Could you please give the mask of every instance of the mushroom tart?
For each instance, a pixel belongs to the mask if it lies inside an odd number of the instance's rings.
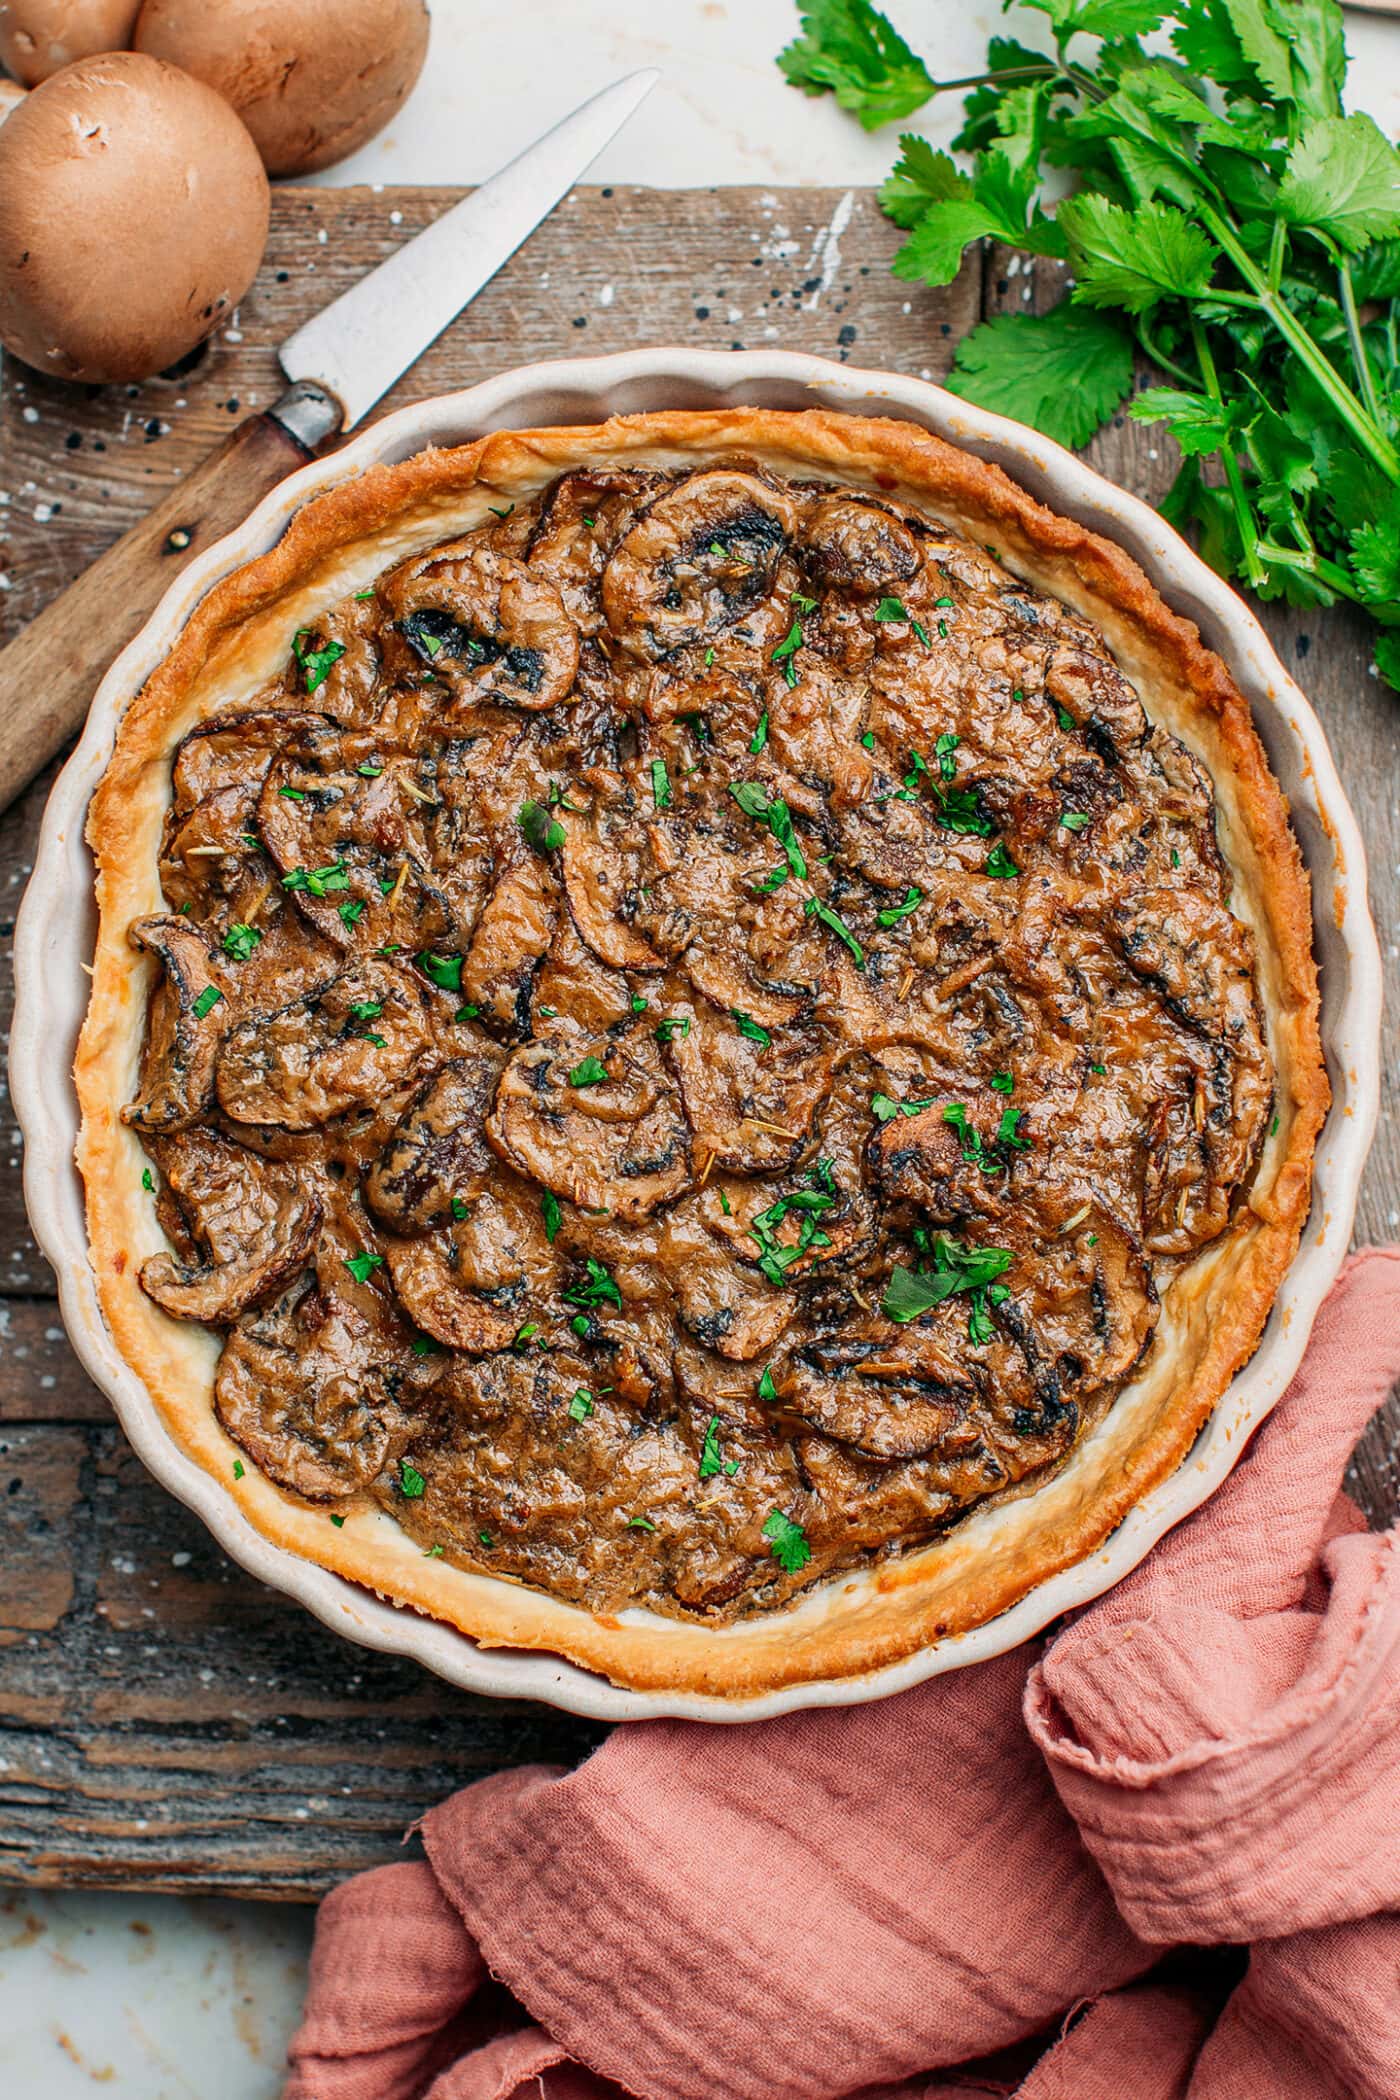
[[[996,469],[904,423],[735,410],[631,416],[595,428],[511,433],[371,471],[309,503],[274,550],[214,588],[130,709],[90,816],[102,920],[78,1074],[91,1245],[107,1321],[179,1440],[273,1540],[486,1642],[551,1649],[627,1685],[745,1694],[871,1670],[982,1622],[1088,1552],[1175,1466],[1258,1337],[1300,1234],[1325,1103],[1306,879],[1281,795],[1227,670],[1120,550],[1041,507]]]

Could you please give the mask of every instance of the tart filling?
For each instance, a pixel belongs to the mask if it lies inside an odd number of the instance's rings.
[[[148,1308],[216,1335],[212,1417],[268,1492],[345,1532],[385,1522],[443,1571],[506,1578],[605,1622],[636,1607],[695,1629],[758,1621],[824,1578],[909,1564],[977,1511],[1042,1493],[1159,1353],[1164,1300],[1269,1215],[1280,1106],[1321,1116],[1320,1071],[1291,1045],[1281,1092],[1255,935],[1222,844],[1212,777],[1090,619],[908,489],[712,445],[701,459],[588,455],[416,543],[286,631],[278,667],[185,719],[164,710],[158,901],[114,930],[154,965],[136,1077],[115,1118],[142,1145],[162,1246],[132,1265]]]

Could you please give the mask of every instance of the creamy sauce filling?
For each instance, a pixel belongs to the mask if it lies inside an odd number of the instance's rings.
[[[132,1123],[147,1149],[172,1250],[145,1263],[141,1284],[168,1313],[224,1332],[214,1407],[252,1463],[335,1518],[373,1498],[429,1552],[605,1610],[633,1604],[721,1621],[771,1605],[823,1575],[934,1536],[980,1500],[1028,1486],[1062,1459],[1151,1347],[1160,1283],[1222,1231],[1253,1170],[1273,1104],[1248,932],[1230,914],[1209,782],[1184,746],[1152,722],[1095,630],[956,535],[876,500],[734,468],[686,474],[577,471],[485,527],[409,561],[296,637],[284,676],[246,706],[201,724],[177,750],[160,873],[169,911],[130,930],[161,961]]]

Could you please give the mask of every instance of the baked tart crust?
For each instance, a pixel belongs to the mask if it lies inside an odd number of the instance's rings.
[[[1040,1582],[1091,1554],[1143,1496],[1178,1466],[1231,1379],[1255,1348],[1307,1217],[1313,1150],[1330,1099],[1321,1054],[1308,882],[1283,801],[1238,688],[1190,623],[1172,613],[1135,563],[1113,544],[1038,504],[1000,470],[906,423],[823,414],[736,410],[623,417],[595,427],[496,434],[452,451],[428,451],[396,466],[378,467],[315,498],[294,517],[276,548],[217,584],[193,614],[177,644],[130,706],[89,814],[88,835],[96,858],[99,922],[91,1002],[80,1043],[76,1072],[82,1119],[77,1156],[85,1184],[92,1258],[103,1311],[122,1356],[145,1383],[178,1445],[230,1491],[256,1529],[285,1548],[406,1606],[447,1621],[482,1644],[551,1650],[626,1687],[742,1699],[790,1684],[848,1677],[897,1663],[930,1643],[970,1631],[1013,1605]],[[987,1493],[941,1534],[893,1553],[869,1553],[846,1562],[828,1552],[822,1577],[811,1588],[780,1579],[777,1563],[760,1563],[770,1582],[752,1595],[745,1614],[723,1623],[701,1614],[715,1601],[698,1590],[689,1616],[668,1616],[614,1595],[590,1604],[464,1565],[429,1546],[417,1500],[365,1493],[330,1504],[341,1521],[329,1522],[325,1483],[310,1472],[275,1480],[257,1464],[248,1436],[235,1443],[213,1405],[222,1336],[199,1322],[206,1282],[193,1248],[176,1244],[174,1261],[143,1174],[149,1162],[141,1135],[159,1145],[161,1129],[189,1128],[182,1103],[151,1089],[143,1058],[151,993],[162,971],[194,986],[204,965],[193,929],[180,930],[175,899],[162,890],[161,857],[175,750],[196,726],[229,708],[243,709],[314,647],[327,613],[396,572],[394,612],[400,633],[417,617],[418,654],[455,706],[454,685],[483,677],[481,646],[468,641],[462,661],[435,662],[448,629],[433,630],[432,594],[420,588],[428,553],[484,527],[477,546],[509,538],[494,522],[513,507],[521,513],[563,476],[585,469],[604,492],[610,475],[649,475],[648,497],[659,506],[669,491],[724,490],[725,477],[754,477],[769,490],[768,510],[810,500],[811,487],[850,492],[866,507],[855,516],[856,535],[880,518],[949,529],[992,557],[1002,570],[1089,624],[1123,673],[1125,705],[1143,704],[1148,721],[1181,743],[1208,775],[1228,909],[1254,939],[1253,979],[1262,1031],[1252,1102],[1236,1086],[1220,1140],[1249,1142],[1248,1172],[1234,1171],[1240,1189],[1214,1234],[1172,1238],[1172,1218],[1157,1208],[1161,1302],[1144,1356],[1084,1411],[1077,1439],[999,1486],[993,1467]],[[551,707],[579,676],[576,644],[555,648],[548,613],[530,599],[531,581],[509,552],[475,564],[472,587],[487,594],[482,631],[498,616],[501,590],[515,590],[516,618],[541,645],[523,657],[492,649],[493,704],[523,712]],[[605,573],[600,602],[616,631],[630,623],[652,668],[694,658],[704,627],[695,625],[694,591],[733,589],[733,577],[702,576],[698,585],[658,590],[652,569],[617,561]],[[318,1219],[286,1158],[271,1174],[279,1207],[263,1221],[262,1244],[235,1249],[239,1262],[221,1271],[222,1302],[208,1315],[228,1323],[309,1260]],[[500,1052],[519,1079],[510,1113],[525,1120],[507,1129],[507,1104],[498,1096],[493,1142],[499,1155],[549,1180],[551,1155],[527,1120],[548,1081],[530,1024],[515,1027],[509,1003],[501,1008]],[[897,1153],[873,1131],[867,1169],[883,1199],[912,1204],[911,1217],[928,1201],[926,1170],[946,1155],[948,1135],[936,1108],[892,1119],[911,1139]],[[818,1394],[790,1434],[838,1423],[821,1447],[870,1470],[891,1455],[878,1441],[888,1424],[844,1426],[865,1383],[843,1358],[805,1380]],[[902,605],[899,549],[870,557],[890,564],[876,622],[888,628],[879,646],[934,646],[926,625]],[[486,1324],[466,1338],[473,1404],[478,1404],[481,1362],[523,1362],[487,1301],[477,1299],[472,1316]],[[1172,997],[1171,969],[1154,947],[1155,930],[1130,898],[1120,952]],[[614,913],[592,939],[618,971],[647,967],[645,918],[626,926]],[[646,1216],[665,1209],[683,1183],[666,1184],[664,1168],[650,1185],[609,1180],[591,1190]],[[821,557],[837,598],[845,583],[866,594],[859,621],[866,648],[876,594],[870,579],[844,577],[849,515]],[[640,555],[655,559],[654,542],[671,530],[664,507],[639,510],[635,503],[625,522]],[[685,1084],[660,1068],[680,1054],[668,1043],[647,1097],[654,1118]],[[403,1253],[399,1297],[430,1321],[434,1302]],[[713,563],[765,563],[762,521],[754,548],[736,555],[723,530],[709,548]],[[137,1279],[152,1256],[162,1256],[169,1316]],[[766,1361],[764,1353],[736,1343],[725,1352],[749,1387]],[[298,901],[310,924],[333,932],[334,897],[317,904],[304,896]],[[1016,1159],[979,1151],[973,1173],[1015,1174]],[[688,1191],[714,1173],[716,1160],[701,1166],[690,1141]],[[259,1044],[253,1029],[247,1045],[247,1085],[256,1091]],[[735,778],[763,772],[760,754],[734,758]],[[1260,1074],[1272,1066],[1270,1119],[1261,1121]],[[182,1086],[202,1052],[197,1044],[175,1060]],[[814,1172],[807,1154],[798,1162],[773,1161],[770,1172]],[[587,900],[571,896],[572,918],[587,937]],[[306,786],[291,789],[287,821],[299,820]],[[704,971],[694,970],[695,1012],[706,1011]],[[772,676],[775,638],[763,628],[759,647]],[[804,1513],[800,1480],[785,1505],[794,1522]],[[984,1099],[996,1111],[1030,1102],[1028,1095]],[[975,828],[970,847],[979,856],[995,843]],[[807,580],[798,579],[795,619],[800,630]],[[930,1324],[926,1316],[898,1330],[916,1338]],[[851,999],[850,969],[831,995]],[[579,1209],[609,1207],[585,1202],[591,1188],[576,1185]],[[701,1059],[690,1076],[696,1090],[708,1079]],[[692,1141],[699,1126],[693,1100],[686,1100]],[[677,479],[712,469],[713,484]],[[1184,1218],[1192,1200],[1184,1190],[1173,1198]],[[130,928],[145,920],[142,946],[133,946]],[[723,1174],[723,1139],[708,1141]],[[967,1292],[948,1302],[967,1317]],[[923,1391],[939,1389],[923,1362]],[[1051,1251],[1060,1230],[1052,1221],[1046,1228]],[[891,906],[906,895],[902,885],[888,892]],[[776,646],[788,635],[786,603]],[[1074,1232],[1084,1222],[1071,1213],[1064,1230]],[[411,1252],[419,1243],[405,1237],[393,1245]],[[916,775],[904,798],[925,791]],[[722,954],[712,966],[728,986]],[[484,997],[497,989],[483,971]],[[257,1390],[256,1350],[248,1376]],[[133,1125],[129,1104],[145,1104]],[[893,883],[898,869],[872,877]],[[362,1004],[377,1005],[369,984]]]

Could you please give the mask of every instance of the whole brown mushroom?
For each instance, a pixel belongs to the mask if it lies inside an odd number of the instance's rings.
[[[20,83],[30,88],[82,57],[128,49],[141,0],[0,0],[0,61]]]
[[[33,89],[0,128],[0,343],[45,374],[72,381],[140,380],[176,362],[211,332],[247,291],[261,260],[269,224],[269,190],[260,158],[244,126],[220,96],[176,68],[131,52],[81,60]]]
[[[422,70],[430,33],[426,0],[340,0],[331,8],[322,0],[204,0],[144,0],[134,34],[135,49],[179,65],[222,94],[248,125],[270,175],[287,177],[322,169],[349,156],[382,130],[405,100]]]

